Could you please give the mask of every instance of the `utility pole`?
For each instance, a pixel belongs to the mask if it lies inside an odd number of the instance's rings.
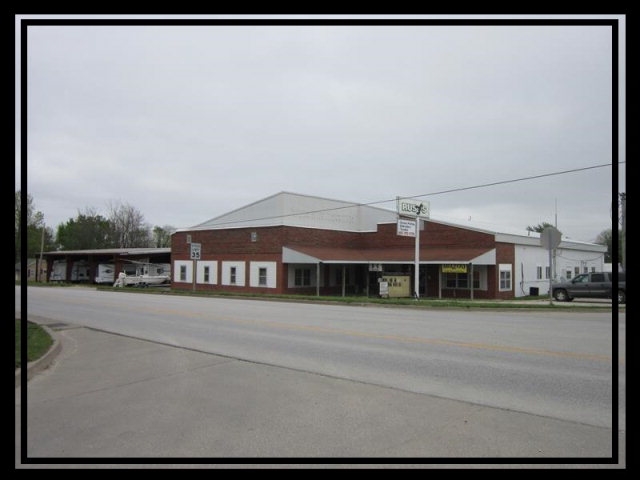
[[[621,261],[623,272],[626,272],[626,193],[622,192],[624,193],[620,193],[621,209],[621,221],[622,225],[621,236],[622,234],[621,243],[622,257]]]
[[[550,272],[550,276],[554,282],[557,281],[557,276],[556,265],[557,257],[556,259],[557,250],[555,247],[553,250],[553,254],[552,263],[549,267],[553,270]],[[557,229],[558,225],[557,216],[557,197],[555,200],[555,228]]]
[[[42,216],[42,229],[41,240],[40,259],[38,264],[37,262],[36,271],[36,282],[39,282],[41,279],[40,272],[42,268],[43,255],[44,241],[45,227],[44,220],[44,216]]]

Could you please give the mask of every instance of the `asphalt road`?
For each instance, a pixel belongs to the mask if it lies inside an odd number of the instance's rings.
[[[67,288],[29,288],[27,313],[58,329],[64,350],[54,367],[29,382],[28,454],[46,458],[102,457],[327,458],[463,458],[538,459],[542,458],[605,459],[612,456],[613,370],[611,312],[549,313],[513,311],[473,312],[323,305],[150,295]],[[620,315],[619,387],[624,391],[624,316]],[[624,405],[619,405],[619,428],[624,439]]]

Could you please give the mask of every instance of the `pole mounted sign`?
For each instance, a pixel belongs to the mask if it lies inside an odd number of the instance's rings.
[[[190,259],[195,260],[200,260],[201,256],[201,244],[199,243],[191,243],[190,246]]]
[[[421,218],[429,218],[430,212],[429,202],[408,198],[398,198],[397,203],[397,211],[399,215]]]
[[[421,219],[428,219],[430,214],[429,202],[419,200],[411,198],[403,198],[397,197],[397,207],[398,219],[397,234],[403,236],[411,236],[415,237],[414,283],[414,290],[413,295],[417,301],[419,298],[419,269],[420,263],[419,259],[420,253],[420,227]],[[401,216],[415,218],[415,234],[413,234],[413,229],[408,222],[401,220]]]
[[[540,236],[540,242],[542,247],[548,250],[549,264],[549,272],[553,271],[552,270],[552,251],[558,247],[561,242],[561,233],[558,229],[553,226],[546,226]],[[549,301],[552,305],[552,289],[553,275],[549,274]]]
[[[401,236],[416,237],[416,220],[410,220],[398,219],[397,226],[397,235]]]

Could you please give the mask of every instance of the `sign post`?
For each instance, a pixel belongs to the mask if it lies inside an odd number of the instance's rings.
[[[196,272],[197,262],[201,257],[201,243],[190,243],[190,257],[193,262],[192,274],[193,278],[193,290],[195,293],[196,287]]]
[[[420,236],[420,222],[421,218],[428,219],[430,214],[429,209],[429,203],[424,201],[408,198],[403,198],[397,197],[397,210],[398,216],[407,216],[415,219],[415,242],[414,281],[414,296],[417,301],[419,298],[419,258]],[[405,233],[411,231],[410,227],[401,229],[401,222],[407,222],[398,217],[398,235],[413,236],[409,233]]]
[[[552,270],[552,251],[557,248],[561,241],[561,232],[553,226],[548,226],[542,231],[540,239],[541,245],[548,250],[549,262],[549,301],[552,305],[552,283],[553,279]]]

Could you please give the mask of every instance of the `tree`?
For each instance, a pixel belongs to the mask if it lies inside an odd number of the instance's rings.
[[[116,247],[121,248],[150,247],[153,243],[150,226],[145,223],[143,214],[134,207],[128,204],[120,202],[111,202],[108,204],[109,214],[109,219],[115,237]]]
[[[166,225],[162,227],[156,225],[153,229],[153,238],[154,246],[158,248],[169,247],[171,246],[171,235],[177,230],[171,226]]]
[[[79,212],[76,218],[58,226],[56,239],[60,249],[65,250],[99,249],[106,248],[113,248],[116,244],[113,229],[109,220],[103,217],[90,208],[86,208],[84,213]]]
[[[603,230],[597,237],[595,241],[596,244],[603,245],[607,247],[607,251],[605,254],[605,263],[613,263],[613,232],[612,228],[608,228],[610,229]],[[619,229],[618,240],[618,259],[621,259],[622,245],[622,233]]]
[[[43,246],[43,238],[44,240],[44,250],[46,251],[52,248],[53,231],[45,225],[43,213],[35,209],[33,197],[27,193],[23,201],[23,196],[21,191],[15,191],[15,221],[14,225],[15,247],[14,253],[15,259],[15,263],[19,262],[24,253],[26,258],[37,258]],[[22,251],[22,237],[24,231],[26,234],[26,252]]]
[[[543,233],[544,229],[548,227],[553,227],[555,226],[547,222],[542,223],[535,226],[528,226],[527,225],[526,230],[532,232]]]

